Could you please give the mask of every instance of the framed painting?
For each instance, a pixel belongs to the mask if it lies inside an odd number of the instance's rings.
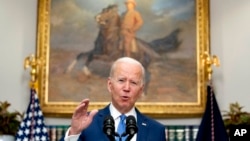
[[[112,25],[107,25],[112,19],[116,19],[109,16],[115,13],[119,21],[126,10],[124,1],[106,0],[38,0],[37,46],[36,55],[43,62],[39,65],[38,84],[38,93],[42,109],[45,115],[63,117],[72,115],[73,111],[80,101],[85,98],[90,98],[90,103],[89,110],[102,108],[109,103],[110,97],[106,87],[106,80],[109,74],[109,70],[110,66],[116,57],[123,56],[122,50],[119,45],[122,39],[120,37],[120,24]],[[147,80],[145,91],[139,100],[136,105],[140,110],[143,113],[153,117],[187,117],[200,116],[204,111],[206,100],[206,85],[205,72],[202,62],[201,55],[209,51],[209,0],[136,0],[136,9],[140,14],[143,20],[142,27],[135,33],[135,49],[131,52],[145,65]],[[116,37],[106,34],[105,28],[113,27],[112,33],[118,33]],[[111,39],[115,44],[109,44]],[[112,14],[104,15],[111,12]]]

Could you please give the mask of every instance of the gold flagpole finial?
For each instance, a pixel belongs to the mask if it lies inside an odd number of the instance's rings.
[[[204,52],[204,54],[201,54],[202,64],[204,68],[205,74],[205,79],[206,81],[210,81],[211,79],[212,74],[213,70],[212,69],[212,65],[215,65],[217,68],[220,64],[218,57],[215,55],[209,56],[211,55],[207,52]]]
[[[26,70],[27,68],[31,68],[30,71],[31,78],[30,83],[30,87],[34,87],[36,88],[38,73],[38,67],[41,63],[41,60],[38,58],[34,56],[36,55],[32,54],[31,55],[26,57],[24,61],[24,69]]]

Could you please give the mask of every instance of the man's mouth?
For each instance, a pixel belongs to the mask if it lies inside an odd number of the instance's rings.
[[[121,96],[121,99],[124,100],[128,100],[130,98],[127,96]]]

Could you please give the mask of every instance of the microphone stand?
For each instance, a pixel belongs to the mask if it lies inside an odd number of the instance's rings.
[[[125,141],[130,141],[133,137],[135,134],[129,134],[125,132],[123,134],[119,136],[119,141],[122,141],[122,137],[128,136],[127,137]]]
[[[109,140],[111,141],[115,141],[115,137],[112,135],[108,135]]]
[[[134,134],[131,135],[130,133],[126,139],[126,141],[130,141],[134,135]]]
[[[119,141],[121,141],[121,137],[116,131],[114,134],[108,135],[106,136],[108,137],[110,141],[116,141],[115,138],[115,137],[119,137]]]
[[[119,141],[122,141],[122,137],[124,137],[128,134],[125,132],[121,134],[121,135],[117,133],[118,137],[119,137]]]
[[[121,137],[117,132],[113,133],[115,134],[107,135],[110,141],[116,141],[115,138],[115,137],[119,137],[119,141],[121,141]]]
[[[108,135],[106,136],[108,137],[110,141],[116,141],[115,138],[116,137],[120,138],[119,139],[119,141],[122,141],[122,137],[128,136],[127,137],[125,141],[129,141],[133,138],[134,134],[127,134],[126,132],[121,135],[119,135],[116,131],[114,134]]]

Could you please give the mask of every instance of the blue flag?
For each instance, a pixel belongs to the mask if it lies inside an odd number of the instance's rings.
[[[41,110],[38,97],[35,90],[33,89],[31,89],[30,101],[26,112],[24,116],[24,118],[19,127],[19,129],[16,135],[16,141],[49,141],[49,137],[47,131],[47,129],[44,123],[44,119],[43,114]]]
[[[210,87],[212,86],[207,86],[207,100],[206,107],[199,129],[197,136],[196,141],[229,141],[229,137],[226,131],[222,117],[212,88]]]

